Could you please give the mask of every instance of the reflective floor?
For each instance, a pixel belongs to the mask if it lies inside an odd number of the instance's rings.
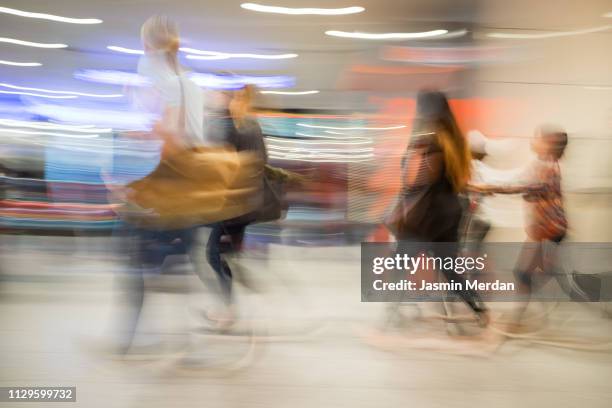
[[[612,323],[599,310],[586,306],[564,304],[549,313],[542,327],[543,338],[577,347],[562,347],[498,337],[449,338],[447,324],[433,320],[409,321],[415,310],[408,305],[403,312],[409,323],[383,332],[388,306],[359,302],[359,247],[301,248],[273,245],[266,252],[256,251],[240,261],[250,269],[239,276],[251,289],[238,288],[240,323],[223,333],[207,330],[202,311],[212,304],[213,294],[191,274],[174,273],[148,281],[150,288],[136,343],[139,352],[123,360],[108,352],[121,309],[117,303],[116,276],[122,261],[112,254],[108,238],[80,238],[76,247],[72,238],[39,238],[12,236],[4,246],[0,325],[0,386],[53,385],[77,386],[77,403],[65,406],[102,407],[357,407],[405,405],[420,407],[609,407],[612,400],[612,355],[601,341],[612,338]],[[435,313],[436,305],[423,307],[423,314]],[[496,313],[503,312],[503,305],[492,305]],[[576,348],[595,349],[601,346],[601,351],[583,351]]]

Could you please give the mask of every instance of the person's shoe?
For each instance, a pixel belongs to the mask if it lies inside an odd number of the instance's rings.
[[[504,327],[505,332],[511,335],[520,336],[528,334],[537,330],[533,325],[529,325],[523,322],[518,321],[516,322],[511,322],[507,323]]]
[[[237,318],[234,306],[233,305],[223,309],[219,311],[206,311],[204,315],[205,315],[206,319],[210,321],[214,325],[215,329],[223,331],[228,330],[236,323]]]
[[[489,310],[485,309],[484,310],[480,310],[476,311],[476,316],[478,324],[480,327],[484,328],[488,327],[489,324],[491,319]]]

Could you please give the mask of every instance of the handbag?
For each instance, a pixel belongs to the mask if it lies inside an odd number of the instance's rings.
[[[402,159],[402,183],[403,185],[396,203],[391,211],[384,220],[385,225],[393,234],[399,240],[410,235],[414,235],[418,228],[419,221],[424,215],[427,203],[422,200],[428,191],[424,190],[418,192],[410,191],[406,185],[411,183],[416,180],[418,171],[412,173],[410,163],[406,164],[406,159],[419,160],[419,163],[423,159],[421,154],[413,155],[410,159],[407,152]],[[416,168],[420,167],[417,164]]]
[[[426,192],[410,195],[405,192],[402,192],[397,202],[387,217],[385,217],[384,224],[393,234],[398,240],[412,236],[420,235],[424,232],[420,226],[421,221],[426,215],[427,209],[429,206],[427,200],[423,200],[426,196]]]
[[[257,212],[255,220],[256,223],[260,223],[274,221],[281,219],[286,211],[288,207],[284,199],[284,182],[283,178],[277,176],[277,169],[267,164],[264,169],[263,186],[263,198],[261,207]]]
[[[152,172],[143,178],[128,184],[127,204],[119,212],[125,220],[142,228],[157,229],[176,229],[212,223],[240,216],[249,213],[257,207],[256,196],[259,189],[258,182],[261,178],[260,161],[255,155],[245,152],[238,152],[225,148],[201,147],[187,148],[179,142],[185,140],[185,105],[183,85],[179,75],[182,98],[178,129],[163,129],[164,147],[160,163]]]
[[[416,238],[425,241],[431,242],[443,239],[455,240],[462,211],[457,196],[453,192],[452,187],[444,175],[444,171],[440,171],[436,179],[416,189],[410,189],[404,186],[395,206],[384,221],[385,226],[394,234],[397,240]],[[404,169],[404,184],[408,184],[417,179],[418,174],[412,174]],[[416,156],[411,160],[423,160],[423,154],[430,154],[431,150]]]

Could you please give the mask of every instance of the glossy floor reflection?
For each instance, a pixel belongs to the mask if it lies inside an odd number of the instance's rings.
[[[399,336],[384,337],[372,342],[371,330],[381,325],[385,306],[359,302],[359,247],[337,248],[300,248],[272,245],[265,258],[258,252],[245,261],[251,270],[249,277],[257,291],[241,289],[238,294],[243,322],[231,333],[212,335],[204,327],[201,311],[209,305],[210,294],[198,280],[180,275],[159,279],[146,304],[139,342],[154,345],[149,356],[120,360],[102,350],[117,312],[113,276],[121,262],[111,254],[106,238],[87,238],[74,251],[69,238],[38,238],[12,237],[4,248],[0,327],[0,385],[57,385],[77,387],[77,403],[64,406],[101,407],[357,407],[408,405],[419,407],[609,407],[611,402],[612,354],[608,352],[586,352],[515,341],[505,342],[492,352],[477,343],[458,349],[454,340],[449,340],[442,323],[423,323]],[[564,304],[552,313],[549,323],[562,322],[566,332],[578,338],[612,338],[612,322],[590,309]]]

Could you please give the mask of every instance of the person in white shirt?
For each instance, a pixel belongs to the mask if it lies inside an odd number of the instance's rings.
[[[204,134],[204,109],[203,92],[185,73],[179,66],[177,55],[179,47],[179,39],[177,25],[164,16],[153,16],[144,23],[141,30],[141,36],[145,52],[138,65],[138,73],[146,78],[151,86],[140,90],[136,96],[140,108],[156,114],[158,118],[151,133],[153,139],[158,138],[164,142],[162,157],[170,145],[174,148],[187,148],[206,145]],[[196,238],[198,227],[193,227],[184,229],[168,230],[142,229],[137,225],[126,224],[121,232],[129,240],[121,247],[128,251],[130,266],[124,280],[124,288],[127,301],[127,310],[120,316],[124,321],[118,351],[123,354],[134,350],[133,343],[146,292],[143,276],[158,274],[161,270],[167,255],[189,254]]]
[[[155,113],[161,118],[161,124],[168,128],[175,128],[184,127],[182,142],[188,147],[206,144],[204,132],[204,91],[194,83],[180,65],[178,60],[179,36],[176,24],[164,16],[152,16],[144,23],[141,30],[141,36],[145,52],[138,62],[138,73],[149,82],[150,87],[142,90],[138,96],[138,103],[142,109]]]

